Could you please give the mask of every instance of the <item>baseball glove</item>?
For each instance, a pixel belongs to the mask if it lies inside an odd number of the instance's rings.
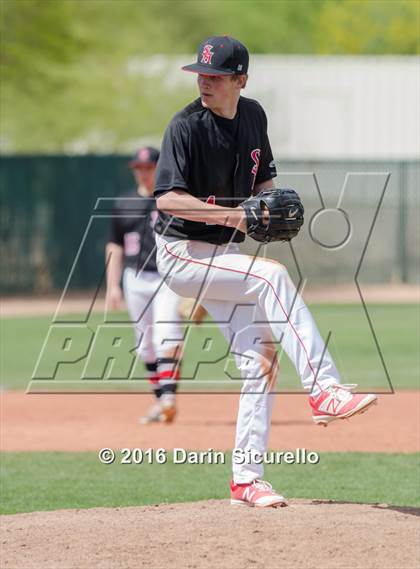
[[[289,241],[297,235],[304,222],[304,207],[297,193],[291,189],[275,189],[273,190],[265,190],[254,196],[246,200],[239,205],[245,209],[247,220],[247,234],[254,239],[261,242],[280,241]]]

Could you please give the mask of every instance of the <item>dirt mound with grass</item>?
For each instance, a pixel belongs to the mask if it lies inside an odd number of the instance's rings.
[[[174,568],[193,569],[224,567],[231,569],[312,568],[392,569],[399,568],[418,568],[420,563],[418,543],[418,510],[411,508],[398,508],[385,505],[365,505],[302,500],[293,500],[287,508],[263,509],[232,506],[226,501],[216,501],[111,509],[69,510],[2,516],[2,567],[18,569],[145,568]]]

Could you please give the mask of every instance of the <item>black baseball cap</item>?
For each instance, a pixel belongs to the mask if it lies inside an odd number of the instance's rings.
[[[143,166],[149,166],[157,163],[160,154],[159,150],[153,147],[146,146],[148,147],[142,147],[138,149],[129,163],[129,167],[133,169],[136,168],[140,168]]]
[[[188,65],[182,67],[183,70],[210,75],[227,75],[246,74],[248,70],[249,58],[249,54],[247,48],[239,41],[229,36],[213,36],[206,39],[200,43],[198,50],[196,63]]]

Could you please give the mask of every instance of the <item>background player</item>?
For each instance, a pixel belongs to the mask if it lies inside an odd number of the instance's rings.
[[[294,286],[284,266],[271,260],[250,257],[240,253],[238,243],[244,240],[248,227],[244,208],[234,205],[265,189],[274,189],[273,178],[277,175],[267,133],[267,119],[261,106],[255,101],[239,96],[246,84],[249,57],[246,47],[235,39],[225,36],[209,37],[200,44],[196,63],[183,68],[198,74],[199,98],[175,115],[165,133],[157,174],[155,193],[160,214],[156,225],[157,259],[158,269],[173,290],[182,296],[197,296],[221,329],[228,342],[244,381],[239,405],[235,446],[245,451],[250,460],[233,464],[233,479],[231,483],[231,503],[255,506],[277,506],[285,504],[285,499],[262,480],[263,468],[260,458],[267,448],[273,401],[273,389],[278,369],[276,345],[279,341],[294,364],[305,389],[309,389],[314,421],[322,424],[366,410],[376,399],[376,395],[351,393],[352,386],[340,385],[339,373],[307,308]]]
[[[107,276],[107,291],[106,300],[107,308],[114,310],[120,309],[123,297],[121,286],[122,279],[125,299],[130,317],[134,324],[137,352],[144,361],[156,400],[148,414],[140,419],[141,423],[162,422],[171,423],[176,415],[175,396],[179,374],[182,334],[179,324],[181,319],[178,311],[180,298],[163,283],[156,266],[155,243],[153,228],[157,215],[155,202],[153,195],[156,165],[159,157],[159,150],[151,147],[143,147],[138,150],[129,165],[133,172],[137,187],[117,199],[113,212],[109,241],[106,246]]]

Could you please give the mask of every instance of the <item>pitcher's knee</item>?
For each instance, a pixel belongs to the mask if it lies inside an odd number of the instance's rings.
[[[276,284],[285,280],[290,281],[290,277],[287,268],[283,265],[277,262],[269,263],[267,262],[264,268],[263,277],[263,285],[265,289],[269,290],[274,286],[277,288]]]

